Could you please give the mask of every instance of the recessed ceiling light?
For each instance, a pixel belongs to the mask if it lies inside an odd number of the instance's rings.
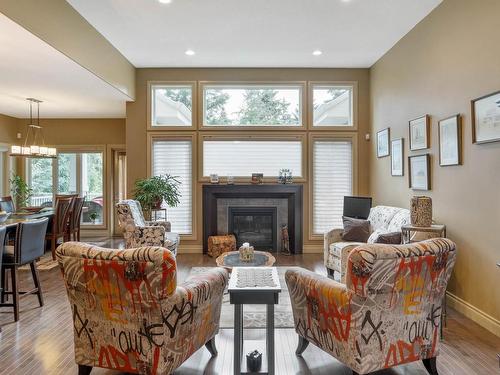
[[[173,1],[171,0],[158,0],[160,3],[165,4],[169,4]]]
[[[320,50],[315,50],[311,53],[315,56],[319,56],[322,55],[322,51]]]
[[[185,51],[185,54],[189,56],[191,56],[195,55],[195,51],[194,51],[190,49],[189,49]]]

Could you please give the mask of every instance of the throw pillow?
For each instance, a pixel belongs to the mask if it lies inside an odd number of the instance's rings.
[[[386,244],[401,244],[402,240],[402,237],[401,232],[391,232],[389,233],[385,233],[379,234],[379,235],[375,241],[375,243]]]
[[[343,221],[344,231],[341,238],[345,241],[361,242],[365,243],[370,235],[370,223],[368,220],[358,219],[343,216]]]

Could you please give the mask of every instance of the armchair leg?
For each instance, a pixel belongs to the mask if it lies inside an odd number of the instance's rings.
[[[78,375],[89,375],[91,373],[92,369],[92,367],[91,366],[83,365],[78,365]]]
[[[205,346],[212,356],[217,356],[218,352],[215,343],[215,337],[214,337],[208,341],[205,345]]]
[[[309,341],[304,338],[300,336],[299,335],[298,345],[296,351],[296,355],[297,355],[301,356],[309,344]]]
[[[423,359],[422,361],[429,375],[438,375],[437,366],[437,361],[436,357],[432,357],[432,358]]]

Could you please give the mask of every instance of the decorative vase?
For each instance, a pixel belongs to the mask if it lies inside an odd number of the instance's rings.
[[[415,226],[424,227],[428,227],[432,225],[432,198],[425,196],[414,196],[411,200],[411,208],[410,212],[411,224]]]
[[[245,262],[249,262],[253,261],[254,257],[254,247],[247,243],[248,242],[242,244],[242,245],[239,249],[239,256],[241,261]]]

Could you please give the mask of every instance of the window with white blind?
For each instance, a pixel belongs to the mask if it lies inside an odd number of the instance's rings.
[[[264,177],[279,176],[279,170],[285,168],[290,169],[293,177],[303,177],[302,164],[302,141],[297,140],[206,140],[203,143],[203,176],[206,177],[216,173],[220,176],[249,177],[254,173],[263,173]]]
[[[342,227],[343,198],[347,195],[352,195],[353,176],[352,149],[352,142],[341,140],[315,140],[313,143],[313,234],[322,234],[330,229]]]
[[[182,234],[192,234],[192,141],[183,139],[175,140],[154,140],[152,147],[152,161],[153,175],[158,175],[169,174],[177,178],[181,183],[179,190],[181,194],[180,201],[177,207],[169,207],[167,210],[167,220],[171,222],[172,227],[172,231]]]

